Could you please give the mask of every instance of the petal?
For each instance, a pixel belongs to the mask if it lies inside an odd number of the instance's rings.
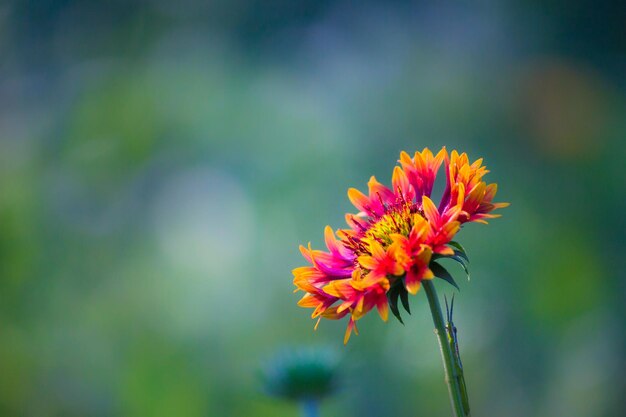
[[[348,197],[352,204],[358,209],[363,212],[367,213],[371,212],[370,203],[370,199],[358,190],[354,188],[350,188],[348,191]]]
[[[319,251],[312,250],[309,243],[308,250],[301,246],[300,249],[304,257],[312,263],[319,270],[329,276],[337,278],[343,278],[351,276],[352,270],[350,261],[334,258],[329,254]],[[329,262],[333,265],[328,265]]]
[[[355,293],[353,288],[351,284],[351,279],[344,279],[342,280],[338,280],[332,281],[323,287],[322,290],[327,294],[334,297],[344,299],[349,299]]]
[[[352,330],[354,329],[356,335],[357,334],[358,336],[358,332],[356,328],[356,324],[353,318],[351,317],[348,323],[344,338],[344,345],[347,344],[349,339],[351,335]]]
[[[426,232],[428,231],[429,225],[428,221],[418,214],[415,214],[413,218],[413,226],[410,233],[410,238],[415,241],[421,241]]]
[[[343,303],[337,308],[337,313],[341,313],[348,310],[352,305],[353,304],[352,300],[348,300]]]
[[[296,292],[300,290],[304,291],[308,293],[316,293],[320,290],[316,287],[308,280],[304,277],[299,276],[294,278],[293,283],[297,288],[293,291]]]
[[[465,203],[464,208],[468,206],[473,207],[477,207],[484,197],[486,190],[486,184],[483,182],[478,183],[470,192]]]
[[[380,316],[383,321],[387,321],[388,319],[388,313],[389,309],[387,299],[386,297],[380,297],[376,304],[377,309]]]
[[[453,194],[456,194],[457,198],[456,204],[458,207],[462,207],[465,200],[466,194],[466,189],[464,184],[462,183],[457,183],[455,187],[454,186]]]
[[[415,295],[418,291],[420,287],[421,276],[420,276],[418,268],[413,268],[407,272],[405,280],[405,288],[410,294]]]
[[[422,153],[419,152],[419,151],[415,153],[414,158],[414,166],[415,166],[417,170],[419,175],[424,175],[427,165],[425,158],[426,154]],[[429,151],[428,150],[428,148],[425,148],[423,152]]]
[[[419,253],[415,259],[419,264],[420,265],[428,265],[430,262],[432,254],[432,250],[430,246],[423,244],[422,243],[421,248],[421,249]]]
[[[373,270],[377,269],[380,263],[378,260],[371,256],[364,255],[357,257],[357,261],[361,267],[362,267],[369,270]]]
[[[352,261],[354,259],[354,255],[339,241],[337,240],[333,231],[330,226],[326,226],[324,232],[325,242],[328,249],[337,257]]]
[[[484,200],[490,202],[492,201],[495,196],[497,192],[498,187],[496,183],[492,183],[487,186],[485,192]]]
[[[434,160],[431,166],[432,166],[433,171],[437,171],[444,160],[447,159],[448,155],[446,147],[444,146],[437,154],[434,158]]]
[[[411,166],[413,165],[413,161],[408,153],[404,151],[401,151],[400,156],[399,162],[404,166]]]
[[[365,298],[363,295],[361,295],[357,302],[355,309],[355,312],[353,312],[353,316],[355,313],[359,313],[363,312],[363,309]]]
[[[292,274],[296,277],[301,277],[313,281],[322,280],[327,276],[322,273],[314,267],[308,266],[303,267],[299,267],[292,270]]]
[[[320,316],[316,322],[315,326],[314,327],[314,331],[317,331],[318,328],[322,318],[322,316]]]
[[[366,275],[362,280],[356,281],[352,281],[352,285],[355,289],[363,291],[371,288],[379,284],[384,285],[387,280],[385,271],[372,271]]]
[[[425,217],[434,225],[438,225],[440,221],[440,215],[437,209],[432,201],[428,196],[424,196],[422,201],[422,205],[424,212]]]
[[[309,308],[313,307],[317,307],[322,301],[319,297],[308,294],[306,294],[303,298],[298,301],[297,305],[301,307]]]
[[[403,170],[400,167],[396,166],[393,171],[392,182],[394,193],[400,193],[405,201],[412,201],[414,196],[413,188],[410,184],[407,176]]]
[[[386,255],[386,253],[382,246],[379,242],[375,240],[371,240],[369,245],[370,251],[373,257],[380,261],[381,260],[385,259]]]
[[[450,256],[454,255],[454,250],[451,248],[445,245],[441,244],[433,248],[433,253],[434,253],[445,256]]]
[[[441,236],[447,241],[451,240],[454,236],[460,229],[460,222],[456,221],[452,222],[450,222],[445,224],[441,231],[440,237]]]
[[[377,201],[380,205],[380,199],[385,203],[393,203],[395,198],[393,192],[388,188],[376,180],[375,176],[372,176],[368,183],[369,195],[370,201]]]
[[[368,226],[368,222],[364,219],[358,216],[351,213],[346,213],[345,218],[346,223],[354,230],[358,232],[362,232],[366,231]]]
[[[349,312],[347,311],[339,311],[339,308],[335,307],[328,307],[330,308],[326,309],[322,315],[324,318],[332,320],[337,320],[342,318]]]
[[[404,247],[408,246],[409,242],[408,238],[403,235],[395,233],[393,233],[388,236],[391,238],[392,242],[400,246],[400,247]]]
[[[428,268],[424,271],[424,272],[422,276],[422,280],[426,279],[427,280],[433,279],[434,277],[433,271]]]
[[[480,158],[475,161],[475,162],[471,164],[471,168],[475,170],[480,169],[483,161],[483,158]]]
[[[311,316],[313,318],[323,315],[329,308],[333,308],[330,306],[337,300],[334,298],[330,298],[325,300],[319,305],[317,307]]]
[[[405,270],[399,262],[394,262],[392,266],[389,268],[387,272],[392,275],[397,276],[404,274]]]

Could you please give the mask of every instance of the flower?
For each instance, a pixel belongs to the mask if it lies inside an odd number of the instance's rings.
[[[325,347],[306,348],[301,346],[294,348],[284,348],[272,357],[261,370],[260,374],[264,390],[267,394],[285,399],[301,401],[320,400],[333,394],[338,388],[339,358],[335,351]]]
[[[300,247],[301,253],[310,265],[293,269],[295,291],[303,290],[305,294],[298,304],[303,307],[313,308],[312,317],[318,319],[315,329],[322,318],[339,319],[350,315],[344,339],[345,344],[353,331],[358,334],[355,322],[375,307],[383,320],[387,321],[389,308],[400,321],[396,299],[402,295],[404,305],[406,293],[417,294],[422,280],[434,278],[437,274],[450,282],[451,277],[435,260],[442,257],[448,257],[465,264],[466,255],[462,247],[452,240],[465,222],[486,223],[486,219],[500,217],[492,212],[496,209],[506,207],[509,203],[492,203],[498,187],[495,183],[487,185],[482,178],[489,172],[479,159],[470,164],[468,156],[453,150],[449,155],[444,146],[435,156],[428,148],[411,156],[405,152],[400,153],[399,165],[393,169],[391,189],[378,182],[374,176],[369,179],[367,195],[354,188],[348,189],[348,197],[359,213],[345,215],[349,228],[334,231],[327,225],[324,234],[327,251],[313,250],[310,245]],[[431,198],[436,176],[442,164],[446,174],[445,190],[437,206]]]

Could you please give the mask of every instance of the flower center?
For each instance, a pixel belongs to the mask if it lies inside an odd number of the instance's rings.
[[[369,227],[361,239],[361,242],[365,248],[369,248],[369,243],[374,240],[379,242],[385,249],[392,243],[391,234],[399,234],[408,237],[413,226],[413,216],[418,211],[416,205],[406,202],[401,203],[387,208],[385,213],[377,219],[373,219]]]

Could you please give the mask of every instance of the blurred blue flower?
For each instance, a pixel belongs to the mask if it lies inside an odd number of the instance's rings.
[[[318,401],[335,393],[338,387],[338,356],[332,349],[316,347],[302,347],[300,348],[287,348],[283,349],[270,359],[262,369],[261,376],[265,392],[269,395],[290,400],[300,401],[304,404]]]

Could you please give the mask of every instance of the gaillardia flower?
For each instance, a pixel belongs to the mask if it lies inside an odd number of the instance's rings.
[[[467,258],[463,248],[452,240],[465,222],[486,223],[486,219],[497,217],[492,211],[507,206],[507,203],[493,203],[498,185],[484,183],[483,176],[488,173],[481,158],[470,164],[467,154],[453,151],[449,154],[444,147],[435,155],[427,148],[412,157],[404,152],[400,153],[399,165],[393,170],[391,189],[378,182],[374,176],[369,179],[367,195],[353,188],[348,190],[348,197],[359,212],[346,214],[347,228],[334,231],[327,225],[324,232],[327,252],[301,246],[300,250],[310,265],[293,269],[296,291],[301,290],[306,293],[298,304],[303,307],[313,308],[312,318],[318,318],[316,329],[321,318],[338,319],[350,316],[343,343],[347,343],[353,329],[357,334],[356,321],[375,307],[383,320],[387,321],[389,309],[401,321],[397,306],[398,296],[408,312],[408,294],[417,294],[422,281],[438,276],[456,285],[445,269],[434,260],[441,258],[450,258],[464,264]],[[442,164],[446,175],[445,189],[437,206],[431,198],[435,178]]]

